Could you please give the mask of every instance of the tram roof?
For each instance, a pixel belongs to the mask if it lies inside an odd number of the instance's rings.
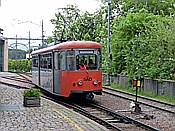
[[[71,41],[67,42],[64,42],[59,44],[44,48],[37,50],[32,52],[32,56],[33,54],[37,54],[47,52],[54,50],[67,49],[76,49],[91,48],[101,48],[101,45],[99,43],[90,41]]]

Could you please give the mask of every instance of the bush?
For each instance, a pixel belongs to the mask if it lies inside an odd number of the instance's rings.
[[[13,60],[9,59],[8,62],[8,67],[9,71],[14,71],[15,70],[19,72],[24,72],[28,71],[28,59],[17,60]],[[30,60],[30,71],[32,68],[32,60]]]
[[[25,89],[24,92],[24,97],[40,97],[41,95],[41,93],[39,89]]]

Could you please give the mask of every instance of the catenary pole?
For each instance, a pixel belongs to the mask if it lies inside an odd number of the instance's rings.
[[[28,70],[30,73],[30,30],[29,32],[29,45],[28,52],[29,56],[28,61]]]
[[[110,57],[110,0],[108,0],[108,42],[107,47],[108,57],[109,57],[107,61],[107,69],[108,67],[107,72],[107,82],[106,80],[107,84],[111,85],[110,84],[110,78],[109,73],[110,61],[109,63]]]
[[[43,19],[42,21],[42,48],[44,45],[44,30],[43,23]]]
[[[15,70],[17,70],[17,33],[16,35],[16,45],[15,58],[16,61],[15,66]]]

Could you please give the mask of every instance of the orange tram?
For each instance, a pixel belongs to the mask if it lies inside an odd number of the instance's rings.
[[[32,81],[46,90],[54,94],[65,97],[82,97],[86,99],[91,100],[94,98],[94,94],[98,95],[102,95],[102,87],[101,54],[101,46],[99,43],[90,41],[68,41],[37,50],[32,52]]]

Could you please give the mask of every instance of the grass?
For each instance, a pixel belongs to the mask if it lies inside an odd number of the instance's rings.
[[[139,95],[152,98],[157,99],[168,102],[175,103],[175,98],[170,97],[162,95],[160,96],[159,94],[159,96],[152,93],[145,93],[140,91],[140,90],[139,88],[138,93]],[[120,90],[134,94],[135,94],[136,90],[134,87],[125,88],[123,87],[119,84],[115,84],[111,85],[111,89],[112,88]]]

